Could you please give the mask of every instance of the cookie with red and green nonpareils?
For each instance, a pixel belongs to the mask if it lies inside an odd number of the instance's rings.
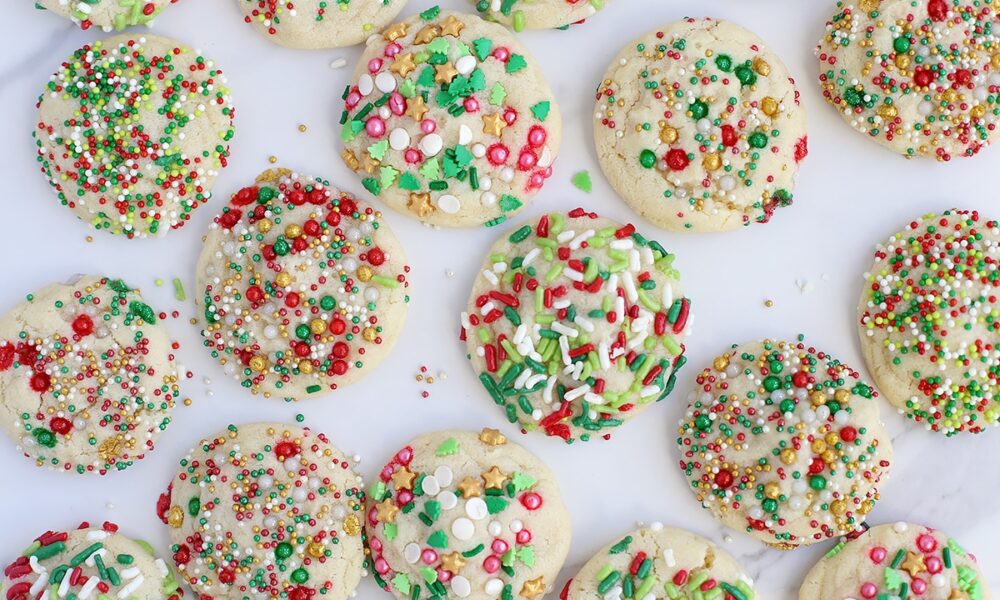
[[[478,434],[467,431],[444,431],[421,435],[394,455],[380,472],[379,479],[369,491],[365,526],[369,540],[371,568],[378,583],[401,600],[446,599],[492,600],[496,598],[538,599],[550,590],[569,550],[571,525],[553,474],[535,456],[508,440],[498,430],[484,429]]]
[[[872,600],[887,598],[920,598],[930,600],[991,600],[993,596],[975,557],[960,546],[958,542],[942,532],[920,525],[898,522],[873,527],[854,539],[838,543],[809,571],[799,591],[799,600],[841,600],[845,598]]]
[[[361,177],[364,188],[395,210],[429,224],[452,227],[497,225],[519,211],[550,177],[561,139],[561,116],[552,93],[536,62],[506,29],[472,15],[442,11],[436,7],[387,28],[381,36],[371,37],[355,72],[354,82],[344,92],[345,109],[341,118],[344,162]]]
[[[462,339],[466,341],[470,360],[489,396],[505,411],[508,421],[519,424],[523,431],[539,431],[570,443],[598,436],[609,439],[612,431],[646,407],[666,397],[673,389],[677,372],[686,362],[684,341],[692,325],[691,302],[682,293],[673,255],[658,243],[642,236],[631,224],[624,225],[577,208],[566,215],[554,212],[521,227],[494,243],[474,283],[466,312],[462,313]]]
[[[157,504],[157,514],[170,529],[172,557],[182,579],[204,600],[267,598],[295,600],[344,600],[352,595],[363,574],[365,556],[362,538],[362,523],[365,499],[361,477],[354,472],[357,460],[350,461],[322,434],[291,425],[260,423],[229,427],[215,436],[203,440],[180,461],[181,469]]]
[[[720,600],[754,600],[756,596],[753,581],[733,558],[706,539],[684,530],[665,527],[660,523],[654,521],[650,526],[633,531],[599,551],[566,585],[560,597],[564,600],[591,600],[600,598],[606,600],[669,598],[673,600],[690,600],[715,597]]]
[[[892,458],[891,442],[880,420],[875,390],[859,378],[860,374],[824,352],[802,343],[801,338],[795,343],[766,340],[731,347],[701,372],[690,395],[687,411],[681,420],[677,440],[681,456],[679,464],[697,500],[722,523],[780,549],[790,549],[859,531],[879,497],[877,485],[887,476]]]
[[[163,235],[182,226],[196,208],[208,201],[217,173],[228,164],[230,138],[234,137],[234,112],[223,72],[199,52],[166,37],[122,35],[80,47],[52,76],[38,100],[38,117],[33,133],[37,150],[37,160],[62,204],[94,228],[131,238]]]
[[[875,248],[873,265],[866,274],[858,309],[858,327],[863,355],[879,389],[899,412],[930,430],[951,436],[960,433],[979,433],[1000,422],[1000,383],[1000,359],[995,348],[1000,340],[1000,323],[996,291],[1000,258],[1000,222],[982,217],[977,211],[952,210],[924,215],[910,222],[906,228]]]
[[[636,39],[616,56],[597,90],[594,129],[599,161],[612,186],[632,208],[660,227],[680,231],[723,231],[769,221],[777,209],[791,205],[796,172],[807,153],[806,118],[795,84],[781,60],[755,34],[733,23],[708,19],[690,19],[674,22]]]
[[[244,15],[244,20],[279,45],[302,49],[318,49],[348,46],[360,43],[387,25],[404,7],[406,0],[260,0],[237,0]]]
[[[516,31],[531,29],[564,28],[569,25],[579,23],[592,16],[605,7],[609,0],[469,0],[485,18],[511,27]]]
[[[161,318],[136,291],[120,280],[82,275],[69,283],[51,285],[31,295],[0,319],[0,424],[22,452],[40,467],[84,474],[124,470],[153,450],[155,442],[171,421],[170,414],[180,396],[179,381],[186,375],[175,361],[176,343],[172,342]]]
[[[837,12],[826,24],[826,33],[815,50],[819,61],[819,81],[825,100],[839,112],[846,123],[878,143],[906,157],[926,157],[943,161],[975,155],[1000,136],[1000,53],[998,49],[1000,17],[996,0],[864,0],[837,2]]]
[[[180,600],[184,595],[173,573],[163,560],[155,556],[152,548],[148,543],[130,538],[119,532],[118,525],[108,522],[97,528],[84,521],[76,530],[62,531],[48,531],[37,538],[11,563],[4,569],[4,577],[0,581],[0,594],[9,600],[31,600],[41,598],[77,598],[81,600],[119,598],[142,600]]]
[[[167,6],[179,0],[36,0],[35,4],[36,8],[48,10],[55,14],[71,20],[85,31],[95,27],[101,28],[106,32],[123,30],[127,27],[138,25],[151,25],[156,16]]]
[[[255,184],[239,190],[210,227],[197,268],[198,302],[204,343],[228,374],[237,378],[249,391],[291,400],[318,396],[359,380],[388,354],[403,326],[409,297],[408,267],[402,249],[378,210],[332,187],[329,182],[278,168],[259,175]]]

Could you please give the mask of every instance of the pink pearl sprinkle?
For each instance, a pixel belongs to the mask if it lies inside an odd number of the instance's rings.
[[[375,568],[377,572],[381,575],[386,574],[390,569],[389,564],[380,556],[375,562]]]
[[[437,561],[438,557],[437,553],[433,549],[424,549],[421,555],[421,560],[426,564],[431,564]]]
[[[397,495],[399,504],[404,505],[409,504],[413,499],[413,495],[411,491],[403,489],[399,491]]]
[[[541,146],[546,142],[547,134],[544,128],[536,125],[529,130],[528,141],[530,145],[537,148]]]
[[[401,50],[401,46],[397,43],[394,42],[388,45],[387,45],[384,52],[385,56],[390,58],[396,56]]]
[[[937,540],[933,536],[926,534],[921,534],[917,540],[917,545],[920,550],[926,553],[934,551],[937,547]]]
[[[370,541],[370,545],[373,550],[377,552],[381,552],[382,548],[382,543],[380,539],[376,537],[372,537]]]
[[[413,451],[410,447],[406,447],[399,451],[396,456],[396,460],[403,465],[408,465],[412,459],[413,455]]]
[[[369,136],[376,138],[378,138],[384,135],[386,131],[386,127],[385,123],[381,118],[376,116],[368,119],[365,125],[365,129]]]
[[[420,125],[421,131],[426,134],[433,133],[436,129],[437,126],[435,121],[431,119],[424,119]]]
[[[536,172],[537,173],[533,173],[529,179],[529,188],[540,188],[544,183],[544,178],[541,174]]]
[[[925,564],[929,573],[933,575],[941,572],[943,567],[942,560],[936,556],[932,556],[925,559]]]
[[[356,90],[352,90],[347,97],[346,101],[346,105],[348,109],[354,108],[360,101],[362,97],[360,93]]]
[[[381,473],[381,477],[384,481],[390,479],[394,471],[393,467],[390,465],[386,465],[383,469]]]
[[[924,580],[919,578],[914,578],[911,583],[911,590],[916,594],[923,594],[927,588],[927,584]]]
[[[523,149],[518,158],[518,168],[523,171],[530,170],[537,162],[537,157],[534,152],[529,149]]]
[[[478,100],[475,98],[470,96],[465,99],[463,104],[466,111],[470,113],[474,113],[479,111],[480,106]]]
[[[509,149],[502,144],[497,143],[490,146],[487,151],[487,159],[494,165],[500,165],[506,162],[509,155]]]
[[[493,51],[492,55],[497,59],[501,61],[506,62],[509,57],[509,51],[506,47],[500,46]]]
[[[483,567],[486,572],[491,574],[496,572],[500,569],[501,565],[501,561],[499,557],[490,555],[483,562]]]
[[[873,598],[877,593],[877,586],[870,582],[867,582],[861,586],[860,591],[861,595],[865,598]]]
[[[439,567],[436,571],[438,580],[442,582],[448,582],[452,576],[451,572]]]
[[[491,545],[491,549],[494,553],[498,554],[502,554],[506,552],[510,548],[507,542],[501,539],[495,539]]]
[[[887,553],[886,548],[879,546],[877,546],[870,551],[869,556],[872,561],[877,564],[881,563],[886,557]]]
[[[517,121],[518,115],[516,110],[508,107],[503,114],[503,118],[505,122],[508,126],[512,125]]]
[[[530,531],[526,529],[523,529],[516,534],[516,540],[519,545],[524,545],[529,543],[532,539],[532,535]]]
[[[404,98],[399,92],[392,92],[389,98],[388,105],[392,113],[397,116],[401,116],[406,111],[406,103]]]
[[[383,61],[379,58],[374,58],[369,61],[368,65],[368,69],[370,73],[377,73],[382,69]]]
[[[410,164],[415,164],[421,162],[422,158],[421,154],[417,149],[410,148],[405,151],[404,156],[405,161]]]
[[[532,511],[536,510],[542,506],[543,502],[542,497],[538,494],[534,492],[527,492],[521,496],[520,501],[525,508]],[[526,155],[522,154],[522,158]]]

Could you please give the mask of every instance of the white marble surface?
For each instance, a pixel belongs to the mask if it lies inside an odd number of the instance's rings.
[[[742,560],[758,581],[762,596],[776,600],[792,598],[806,569],[830,544],[789,552],[769,551],[740,532],[723,530],[694,502],[676,465],[675,430],[696,371],[728,344],[758,337],[807,334],[808,340],[863,371],[852,315],[871,247],[919,213],[957,205],[1000,217],[997,188],[1000,148],[947,165],[903,161],[851,132],[819,97],[812,51],[833,0],[615,0],[604,13],[572,31],[528,32],[520,36],[544,66],[565,114],[564,148],[553,177],[523,216],[581,205],[653,231],[615,197],[600,173],[591,143],[593,92],[610,58],[623,45],[655,25],[688,15],[730,18],[758,32],[783,57],[798,81],[810,121],[810,155],[802,170],[793,208],[780,210],[772,223],[722,235],[659,235],[665,246],[675,252],[698,320],[676,393],[624,428],[610,441],[567,447],[550,438],[514,436],[544,458],[558,475],[574,523],[574,543],[559,586],[598,548],[639,521],[658,520],[709,536]],[[497,232],[482,230],[434,231],[393,213],[386,217],[408,250],[414,282],[409,320],[397,348],[372,377],[334,396],[293,405],[251,397],[210,360],[189,321],[195,307],[174,301],[170,286],[154,287],[154,279],[183,278],[190,295],[199,240],[221,199],[198,211],[187,227],[160,240],[127,241],[92,232],[58,204],[36,167],[31,136],[35,99],[58,62],[99,32],[82,32],[24,0],[3,0],[6,26],[0,57],[0,172],[2,195],[0,310],[8,310],[29,291],[77,272],[106,272],[140,286],[157,308],[182,312],[169,326],[182,343],[180,356],[195,375],[184,387],[194,405],[176,410],[174,423],[150,457],[124,473],[86,478],[38,470],[0,439],[2,531],[0,535],[0,562],[5,562],[45,528],[66,528],[82,520],[113,519],[166,554],[167,537],[153,507],[185,449],[233,421],[292,420],[298,412],[346,451],[361,453],[364,475],[374,477],[383,461],[417,432],[436,428],[496,426],[515,434],[477,383],[457,341],[458,321],[474,271]],[[352,66],[360,50],[302,52],[277,48],[244,25],[234,0],[182,0],[159,19],[154,30],[203,49],[227,71],[239,118],[231,165],[218,180],[217,194],[226,197],[264,168],[271,153],[288,167],[326,176],[348,191],[366,193],[339,160],[336,134],[340,95],[351,68],[330,69],[331,60],[343,57]],[[896,465],[870,520],[875,523],[905,519],[942,528],[978,554],[995,588],[1000,588],[1000,513],[994,503],[1000,491],[1000,431],[951,440],[914,427],[883,405],[895,441]],[[431,386],[418,384],[413,377],[421,364],[449,376]],[[594,192],[586,196],[568,181],[581,168],[594,176]],[[368,577],[357,593],[364,599],[386,598]],[[432,0],[410,0],[404,15],[428,8]],[[447,0],[444,6],[464,8],[464,0]]]

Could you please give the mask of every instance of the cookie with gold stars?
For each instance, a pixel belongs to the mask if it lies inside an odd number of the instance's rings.
[[[79,276],[66,283],[53,284],[33,293],[0,319],[0,424],[22,453],[40,466],[66,472],[103,474],[128,468],[154,449],[155,442],[171,421],[170,415],[181,393],[178,386],[185,373],[175,362],[175,347],[159,314],[145,302],[139,292],[121,280],[94,276]]]
[[[254,184],[237,191],[210,227],[197,268],[199,314],[204,344],[225,370],[251,392],[288,399],[316,397],[359,380],[388,354],[403,326],[409,297],[408,267],[401,246],[382,218],[381,212],[330,185],[328,181],[277,168],[261,174]]]
[[[469,0],[486,19],[500,23],[513,28],[514,30],[559,28],[578,23],[594,15],[612,0]]]
[[[594,129],[599,162],[607,178],[626,203],[657,226],[676,231],[723,231],[769,221],[778,209],[791,205],[797,171],[807,152],[806,115],[793,79],[779,57],[755,34],[733,23],[705,18],[672,22],[633,41],[614,58],[597,90]]]
[[[229,427],[215,436],[203,440],[180,461],[180,470],[157,503],[157,514],[170,530],[172,556],[182,580],[204,599],[282,598],[289,600],[344,600],[352,595],[364,572],[364,558],[362,522],[365,499],[361,477],[355,473],[356,459],[350,460],[322,434],[297,426],[262,423]]]
[[[982,432],[1000,425],[1000,399],[997,379],[1000,372],[998,304],[996,290],[1000,260],[1000,222],[973,211],[953,209],[919,216],[872,250],[873,265],[866,271],[857,313],[857,323],[862,352],[874,380],[887,399],[902,414],[927,429],[950,436]]]
[[[735,346],[719,355],[698,376],[678,432],[679,464],[697,500],[721,523],[781,549],[791,549],[859,531],[879,497],[878,485],[887,476],[892,458],[891,441],[881,422],[875,390],[861,379],[859,373],[835,358],[800,341],[793,342],[767,340]]]
[[[365,525],[371,551],[371,567],[377,582],[401,600],[519,598],[537,600],[550,590],[569,550],[571,524],[554,476],[535,456],[508,440],[498,430],[484,429],[479,433],[464,431],[444,431],[420,435],[392,457],[369,490]]]
[[[841,600],[845,598],[871,599],[882,598],[919,598],[929,600],[993,600],[987,581],[974,556],[948,535],[928,527],[902,522],[873,527],[855,538],[838,543],[817,562],[807,574],[799,592],[798,600]]]
[[[436,7],[387,28],[381,35],[370,38],[350,84],[343,93],[345,107],[341,119],[344,162],[357,173],[367,191],[392,208],[426,223],[450,227],[495,226],[522,209],[551,176],[561,137],[560,109],[537,63],[506,28],[472,15],[443,11]]]
[[[733,557],[708,540],[688,531],[667,527],[657,521],[627,534],[600,550],[566,585],[561,598],[565,600],[592,600],[602,598],[606,600],[667,598],[681,600],[711,597],[722,599],[755,600],[754,582]]]
[[[209,201],[216,178],[229,161],[229,143],[235,134],[235,111],[223,71],[208,57],[178,41],[158,36],[125,34],[85,44],[59,65],[37,100],[38,115],[32,132],[38,164],[60,203],[73,211],[80,220],[99,230],[132,238],[157,237],[184,226],[197,208]]]
[[[819,66],[819,81],[825,101],[836,109],[846,123],[875,142],[907,158],[922,157],[943,161],[976,155],[1000,136],[1000,53],[997,48],[1000,13],[996,0],[840,0],[816,49]]]
[[[130,538],[120,532],[117,525],[107,521],[97,527],[85,521],[73,530],[49,530],[39,536],[26,547],[18,558],[7,565],[0,580],[0,596],[12,600],[25,600],[43,598],[75,598],[81,600],[120,598],[139,600],[180,600],[184,595],[173,572],[162,559],[155,556],[153,549],[148,543]]]
[[[245,21],[277,44],[291,48],[306,49],[319,49],[349,46],[361,43],[369,36],[378,32],[397,16],[406,4],[406,0],[237,0]]]

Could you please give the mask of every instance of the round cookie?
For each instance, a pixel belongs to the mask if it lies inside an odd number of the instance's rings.
[[[299,49],[319,49],[349,46],[361,43],[371,35],[383,29],[404,7],[406,0],[310,0],[237,0],[247,23],[279,45]]]
[[[722,523],[778,548],[790,549],[858,531],[879,497],[876,485],[888,474],[892,456],[891,441],[880,420],[875,390],[860,379],[858,373],[834,358],[802,343],[765,340],[732,347],[701,372],[679,428],[680,467],[697,499]]]
[[[592,16],[605,7],[610,0],[536,0],[532,1],[504,0],[468,0],[475,5],[477,11],[489,20],[511,27],[516,31],[521,31],[526,28],[535,29],[559,28],[578,23]]]
[[[837,12],[826,24],[826,33],[815,50],[819,61],[819,80],[823,96],[852,128],[905,157],[928,157],[943,161],[976,154],[1000,135],[1000,96],[995,92],[1000,83],[1000,55],[997,51],[997,31],[1000,27],[1000,16],[995,1],[969,0],[865,0],[837,3]]]
[[[421,435],[393,456],[368,494],[366,527],[376,581],[400,600],[418,600],[428,598],[486,600],[497,598],[538,599],[550,590],[569,550],[571,525],[553,474],[537,458],[493,429],[483,429],[481,433],[462,431],[443,431]]]
[[[226,373],[237,378],[250,392],[290,399],[306,398],[353,383],[365,375],[387,355],[402,328],[409,299],[408,267],[401,247],[377,210],[332,187],[329,182],[280,169],[263,172],[254,184],[237,192],[211,225],[197,267],[198,303],[205,345],[222,364]]]
[[[93,42],[77,50],[51,77],[37,104],[38,116],[33,133],[40,167],[63,205],[97,229],[133,238],[162,235],[183,225],[197,207],[208,201],[216,175],[228,163],[229,141],[234,133],[234,112],[223,72],[197,51],[164,37],[123,35]]]
[[[237,425],[202,441],[181,460],[181,469],[157,504],[158,516],[170,526],[171,552],[182,579],[204,600],[268,598],[344,600],[352,595],[362,576],[365,557],[361,535],[364,501],[363,484],[352,463],[322,435],[309,430],[282,424]]]
[[[0,319],[0,424],[24,455],[41,467],[84,474],[124,470],[153,450],[155,442],[171,421],[170,414],[180,394],[178,386],[184,371],[175,363],[174,346],[164,325],[138,292],[120,280],[91,276],[81,276],[68,283],[50,285],[33,294]]]
[[[875,248],[873,265],[867,273],[858,308],[858,327],[861,346],[868,367],[879,389],[900,413],[934,431],[951,436],[962,432],[979,433],[1000,422],[1000,399],[996,380],[1000,373],[1000,358],[994,349],[1000,341],[997,296],[997,266],[1000,261],[1000,222],[980,217],[976,211],[950,210],[937,214],[927,214],[910,222],[906,228]]]
[[[572,442],[598,436],[609,439],[610,432],[649,405],[666,397],[673,389],[677,372],[686,362],[684,341],[691,329],[690,301],[682,294],[673,255],[656,242],[645,239],[631,224],[623,225],[576,208],[567,215],[553,212],[500,238],[491,249],[475,282],[461,322],[470,360],[488,394],[523,431],[538,431]]]
[[[992,600],[993,596],[974,556],[968,553],[953,539],[941,532],[919,525],[900,522],[873,527],[851,541],[842,541],[813,566],[806,576],[799,593],[799,600],[841,600],[845,598],[868,600],[879,598],[920,598],[924,600],[954,600],[959,599]]]
[[[100,527],[92,527],[84,521],[75,531],[48,531],[34,540],[19,557],[4,569],[4,576],[0,581],[0,595],[10,600],[29,600],[39,598],[125,598],[141,600],[179,600],[184,596],[173,573],[162,559],[155,557],[151,546],[145,542],[133,540],[118,532],[118,526],[107,521]]]
[[[120,31],[130,26],[141,25],[152,25],[153,20],[165,7],[178,1],[174,0],[36,0],[35,7],[48,10],[60,16],[71,20],[84,30],[97,26],[106,32]]]
[[[381,36],[371,37],[354,75],[354,82],[344,92],[345,110],[341,118],[344,162],[361,177],[364,188],[394,209],[429,224],[453,227],[499,224],[520,210],[550,177],[561,139],[561,117],[556,101],[536,62],[505,28],[470,15],[434,9],[388,27]]]
[[[561,596],[562,600],[590,600],[601,598],[606,600],[641,599],[661,597],[672,598],[688,598],[691,593],[705,592],[705,597],[734,598],[749,600],[756,598],[752,580],[733,557],[705,538],[684,530],[666,527],[655,521],[648,527],[631,532],[616,542],[605,547],[586,563],[573,579],[569,580]]]
[[[659,227],[679,231],[725,231],[755,222],[768,223],[776,209],[790,205],[798,165],[807,155],[806,118],[795,84],[782,61],[756,35],[730,22],[707,19],[688,19],[674,22],[641,37],[625,47],[612,62],[598,88],[594,127],[597,152],[602,169],[617,192],[632,208]]]

